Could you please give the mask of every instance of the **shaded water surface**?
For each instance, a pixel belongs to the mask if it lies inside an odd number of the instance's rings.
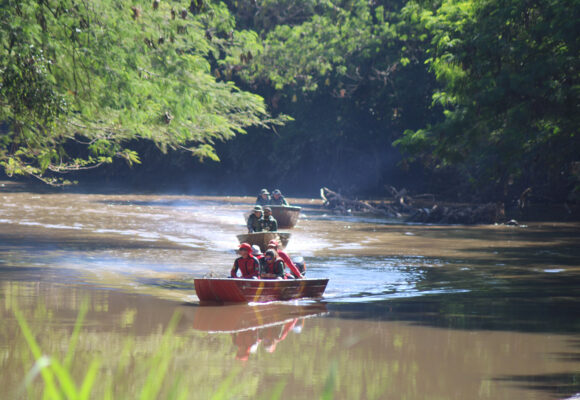
[[[45,354],[64,359],[74,323],[83,300],[90,304],[73,363],[75,374],[82,378],[90,361],[98,357],[105,384],[95,388],[97,397],[109,385],[119,399],[138,396],[173,314],[181,315],[173,335],[169,375],[191,390],[192,398],[208,398],[221,391],[229,398],[269,398],[280,392],[283,398],[319,398],[329,386],[338,399],[560,399],[580,392],[580,226],[561,223],[530,224],[526,227],[403,225],[395,221],[325,215],[314,200],[296,199],[305,209],[287,250],[305,257],[310,277],[331,277],[324,300],[200,308],[193,290],[193,279],[209,273],[226,275],[235,257],[236,234],[243,232],[243,216],[253,199],[164,195],[44,194],[6,191],[0,193],[0,398],[34,398],[42,386],[21,387],[34,362],[13,314],[16,307],[26,316]],[[168,379],[163,391],[170,393],[172,380]]]

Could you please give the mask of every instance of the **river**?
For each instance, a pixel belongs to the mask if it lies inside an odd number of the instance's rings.
[[[63,361],[72,346],[76,350],[69,361],[74,379],[81,382],[92,362],[98,362],[98,380],[91,397],[136,398],[152,380],[152,371],[163,368],[159,399],[168,397],[177,387],[189,394],[186,398],[318,398],[330,394],[337,399],[564,399],[580,392],[580,227],[578,223],[532,223],[522,226],[454,226],[412,225],[375,218],[337,216],[325,213],[317,199],[290,199],[304,210],[287,249],[290,254],[305,256],[309,276],[331,278],[323,300],[213,307],[198,306],[192,279],[208,274],[227,275],[235,256],[236,234],[244,232],[243,213],[249,210],[253,197],[220,197],[165,194],[66,193],[33,192],[5,182],[0,190],[0,398],[38,398],[43,382],[33,369],[34,361],[14,313],[21,312],[45,355]],[[77,340],[71,339],[78,313],[88,310]]]

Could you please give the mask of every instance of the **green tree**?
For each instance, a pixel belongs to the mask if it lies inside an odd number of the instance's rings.
[[[63,182],[55,174],[98,166],[121,156],[129,163],[139,163],[139,155],[126,146],[130,140],[150,140],[162,149],[185,149],[200,158],[218,159],[213,147],[216,141],[227,140],[251,126],[265,126],[284,122],[286,117],[270,118],[261,96],[238,89],[231,81],[217,80],[211,67],[211,60],[232,57],[241,52],[260,49],[256,35],[246,31],[235,32],[235,22],[224,4],[199,1],[186,2],[101,0],[93,1],[57,0],[1,0],[0,8],[0,162],[9,176],[16,174],[31,175],[49,183]]]
[[[375,192],[391,179],[399,158],[391,144],[404,129],[422,127],[434,113],[428,108],[434,80],[426,68],[423,48],[428,44],[428,34],[399,17],[403,2],[346,0],[304,2],[268,1],[249,3],[231,2],[230,6],[237,18],[240,12],[243,26],[255,29],[263,42],[262,49],[248,63],[236,65],[236,76],[245,84],[258,90],[270,103],[273,109],[292,115],[297,121],[280,129],[278,138],[259,135],[237,139],[231,146],[230,158],[235,162],[235,150],[242,147],[250,149],[261,148],[263,156],[255,170],[267,163],[274,166],[266,180],[296,184],[316,178],[325,185],[362,191],[369,190]]]
[[[429,162],[432,168],[454,168],[480,192],[495,196],[513,197],[527,187],[532,187],[541,193],[562,198],[569,189],[573,163],[580,153],[580,39],[577,22],[580,17],[580,2],[576,0],[552,1],[490,0],[445,0],[435,11],[412,2],[405,7],[404,14],[422,26],[431,39],[428,64],[442,86],[432,94],[433,103],[445,109],[442,121],[417,130],[408,130],[397,143],[413,157]]]

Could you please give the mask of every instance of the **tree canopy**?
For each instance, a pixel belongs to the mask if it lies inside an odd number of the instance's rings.
[[[508,192],[513,185],[521,192],[523,186],[541,185],[555,189],[562,184],[562,179],[574,179],[571,170],[580,153],[580,39],[577,22],[580,17],[579,1],[523,1],[511,0],[493,1],[484,0],[452,1],[446,0],[434,11],[411,5],[404,11],[421,26],[431,39],[427,62],[441,86],[432,93],[433,102],[442,107],[444,117],[441,121],[418,130],[407,130],[397,143],[413,157],[434,156],[435,167],[454,167],[471,182]]]
[[[230,81],[216,79],[212,72],[210,60],[227,57],[252,44],[252,32],[235,32],[235,20],[222,3],[188,2],[99,0],[95,1],[55,0],[2,0],[0,7],[0,119],[3,123],[0,139],[0,161],[8,174],[29,174],[49,182],[56,182],[49,172],[63,172],[93,167],[120,157],[131,163],[139,163],[139,155],[125,145],[132,140],[150,140],[162,149],[183,148],[202,158],[218,159],[213,146],[216,140],[230,139],[237,133],[243,133],[247,127],[281,122],[285,118],[271,119],[260,96],[239,89]]]
[[[563,200],[580,197],[579,80],[580,0],[500,0],[414,0],[410,2],[378,0],[273,0],[212,2],[206,0],[145,2],[48,0],[2,1],[1,34],[0,159],[8,173],[27,173],[43,177],[46,171],[66,171],[110,162],[114,156],[138,163],[138,154],[126,144],[131,141],[150,142],[162,149],[187,149],[201,158],[223,159],[215,174],[234,171],[237,178],[251,179],[259,174],[263,180],[299,185],[313,180],[324,185],[379,194],[398,177],[406,187],[419,177],[418,189],[445,193],[467,200],[478,198],[511,200],[528,188],[544,198]],[[264,133],[263,126],[288,122],[290,114],[296,121],[280,127],[274,135]],[[149,162],[173,162],[181,157],[173,153],[167,158]],[[248,130],[252,135],[233,136]]]

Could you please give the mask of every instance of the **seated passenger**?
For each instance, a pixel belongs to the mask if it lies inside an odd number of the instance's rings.
[[[290,269],[291,273],[291,277],[298,279],[304,278],[300,271],[290,258],[288,254],[281,249],[279,249],[278,242],[275,240],[271,240],[268,245],[268,249],[275,250],[278,255],[283,261],[286,266]]]
[[[247,243],[242,243],[239,247],[239,251],[240,257],[235,260],[234,265],[231,271],[230,277],[237,278],[237,271],[240,270],[241,278],[248,279],[259,279],[260,275],[260,264],[257,258],[252,255],[252,247]]]
[[[272,197],[270,201],[271,206],[272,205],[283,205],[287,206],[289,205],[279,189],[275,189],[272,193]]]
[[[261,264],[261,277],[264,279],[284,279],[284,263],[282,259],[278,257],[278,255],[274,249],[270,249],[265,252],[265,254]]]
[[[261,221],[261,231],[276,232],[278,229],[278,224],[276,220],[272,215],[272,211],[270,207],[265,207],[264,210],[264,215]]]
[[[262,220],[263,222],[262,213],[262,207],[258,205],[256,205],[253,210],[248,219],[247,224],[248,231],[249,233],[260,232],[262,231]]]
[[[264,254],[261,251],[260,247],[257,245],[252,245],[252,255],[258,259],[259,261],[264,258]]]
[[[262,207],[268,205],[269,205],[271,200],[270,195],[267,189],[262,189],[259,194],[256,200],[256,204],[262,206]]]

